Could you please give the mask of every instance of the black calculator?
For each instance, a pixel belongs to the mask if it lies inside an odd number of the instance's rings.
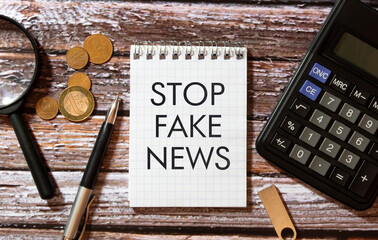
[[[260,155],[306,183],[336,199],[358,210],[368,209],[375,201],[378,191],[378,87],[378,14],[376,10],[356,0],[339,0],[335,5],[302,61],[299,67],[257,140],[256,147]]]

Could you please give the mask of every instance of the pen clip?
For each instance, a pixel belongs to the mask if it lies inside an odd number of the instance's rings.
[[[81,223],[78,229],[78,232],[76,233],[80,234],[78,238],[76,239],[81,240],[84,234],[86,227],[88,219],[89,214],[89,210],[96,196],[92,195],[89,200],[86,208],[82,218]]]

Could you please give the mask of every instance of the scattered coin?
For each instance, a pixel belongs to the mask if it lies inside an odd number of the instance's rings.
[[[61,94],[59,98],[59,109],[63,116],[69,120],[75,122],[83,121],[90,116],[94,109],[94,100],[93,95],[89,91],[82,87],[78,86],[73,86],[65,89]]]
[[[89,57],[87,52],[84,48],[80,47],[74,47],[70,49],[69,49],[66,55],[66,60],[68,65],[72,68],[76,69],[80,69],[86,66],[88,62]]]
[[[89,56],[89,61],[92,63],[97,64],[101,64],[107,62],[111,57],[113,53],[113,47],[112,43],[109,38],[101,34],[96,34],[89,36],[85,41],[83,45],[84,49],[88,52]]]
[[[58,105],[54,98],[48,97],[44,97],[40,99],[39,99],[36,105],[36,112],[40,118],[44,119],[45,120],[49,120],[53,118],[57,115],[58,111]]]
[[[90,90],[91,86],[91,81],[89,77],[85,74],[81,72],[77,72],[77,73],[72,74],[68,81],[68,87],[75,86],[80,86],[86,89],[86,90]]]

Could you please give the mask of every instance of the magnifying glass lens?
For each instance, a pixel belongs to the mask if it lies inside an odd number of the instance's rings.
[[[36,63],[36,59],[33,46],[28,36],[16,25],[4,19],[0,19],[0,109],[14,103],[20,99],[27,91],[32,84]]]
[[[44,199],[48,199],[54,197],[56,193],[55,188],[49,175],[46,167],[30,134],[28,129],[25,124],[18,109],[22,104],[21,100],[30,89],[37,75],[38,65],[38,58],[37,45],[33,37],[24,27],[14,20],[0,14],[0,114],[8,114],[9,116],[27,163],[40,195]]]

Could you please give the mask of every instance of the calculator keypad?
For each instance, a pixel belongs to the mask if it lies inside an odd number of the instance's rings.
[[[369,152],[369,155],[373,158],[378,161],[378,143],[374,143],[374,144]]]
[[[320,139],[321,137],[321,135],[313,130],[307,127],[305,127],[299,138],[299,139],[313,147],[315,147]]]
[[[363,89],[358,86],[355,86],[353,90],[350,95],[350,98],[361,104],[361,105],[365,105],[370,96],[370,95],[367,91]]]
[[[373,135],[374,135],[378,127],[378,121],[376,120],[372,117],[366,114],[364,114],[358,126]]]
[[[341,102],[341,99],[327,92],[325,92],[319,103],[323,106],[334,112],[336,111]]]
[[[341,163],[349,168],[353,170],[359,162],[360,157],[357,155],[353,153],[346,149],[344,149],[341,155],[338,160]]]
[[[340,185],[344,187],[346,186],[350,179],[350,174],[340,169],[335,167],[333,171],[330,176],[330,179],[334,182],[335,182]]]
[[[296,144],[293,148],[289,156],[290,157],[295,160],[296,160],[301,163],[305,165],[307,162],[311,154],[311,152],[303,147],[300,146]]]
[[[294,136],[296,136],[300,128],[301,128],[301,124],[297,121],[289,117],[287,115],[281,125],[281,128],[285,130],[287,132],[293,135]]]
[[[366,148],[370,142],[370,140],[368,138],[357,132],[353,132],[353,133],[348,143],[356,148],[362,152],[364,152]]]
[[[339,114],[340,116],[349,121],[352,123],[355,123],[360,113],[360,110],[346,103],[345,103],[342,108]]]
[[[349,88],[350,84],[351,83],[344,78],[336,74],[335,74],[331,82],[330,81],[330,86],[337,91],[343,94],[345,94]]]
[[[336,120],[335,120],[331,127],[329,131],[329,133],[343,141],[345,141],[351,130],[351,129],[344,124]]]
[[[370,162],[364,161],[361,167],[355,177],[349,189],[362,197],[364,197],[377,176],[378,168]]]
[[[316,109],[312,115],[310,119],[310,122],[323,129],[323,130],[326,129],[326,128],[331,120],[331,117],[323,112],[317,109]]]
[[[369,106],[369,109],[376,113],[377,115],[378,113],[378,97],[375,97]]]
[[[288,156],[292,161],[309,170],[312,175],[326,182],[332,182],[345,189],[344,191],[355,194],[364,198],[375,181],[378,174],[378,145],[376,137],[378,126],[378,121],[376,113],[378,113],[378,98],[358,85],[338,74],[333,73],[327,68],[316,62],[308,75],[304,77],[303,82],[298,88],[299,93],[291,102],[288,114],[284,115],[280,123],[281,134],[277,132],[271,141],[271,145]]]
[[[313,170],[319,174],[323,176],[325,176],[331,165],[331,164],[322,158],[315,156],[311,163],[310,162],[309,168]]]
[[[295,99],[295,100],[292,105],[290,109],[290,110],[298,115],[303,118],[307,118],[306,117],[310,111],[311,108],[310,105],[299,99]]]
[[[329,156],[333,158],[335,158],[339,151],[341,147],[340,145],[327,138],[325,138],[322,143],[319,149],[321,151]]]

